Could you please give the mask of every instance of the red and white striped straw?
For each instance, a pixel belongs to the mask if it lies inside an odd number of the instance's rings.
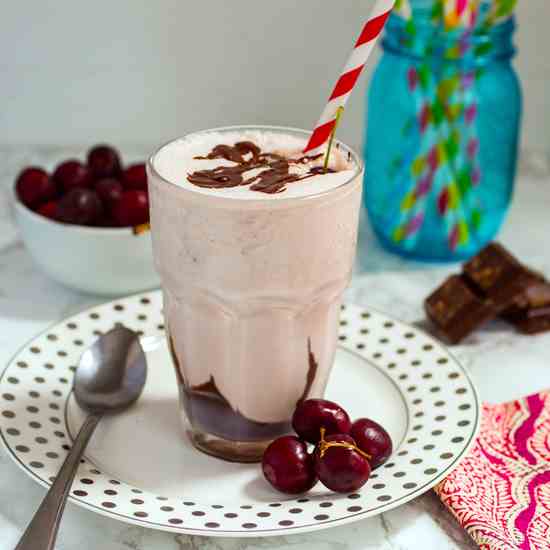
[[[360,76],[389,15],[396,0],[377,0],[373,9],[357,41],[345,67],[331,95],[318,123],[303,153],[309,153],[325,145],[329,139],[335,127],[337,114],[340,107],[344,107]]]

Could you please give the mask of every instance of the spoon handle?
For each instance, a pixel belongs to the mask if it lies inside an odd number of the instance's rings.
[[[87,417],[78,434],[69,453],[64,462],[54,482],[51,486],[15,549],[16,550],[53,550],[66,501],[82,455],[91,436],[102,416],[93,414]]]

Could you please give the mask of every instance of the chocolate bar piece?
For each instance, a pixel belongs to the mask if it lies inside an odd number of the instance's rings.
[[[513,306],[502,314],[502,317],[516,327],[518,331],[527,334],[536,334],[548,331],[550,330],[550,283],[541,280],[539,283],[529,286]]]
[[[452,344],[456,344],[486,322],[496,317],[497,313],[491,302],[478,296],[463,276],[453,275],[448,279],[425,300],[425,310],[427,315],[443,336]]]
[[[537,281],[536,275],[519,262],[503,247],[497,243],[491,243],[463,266],[463,272],[468,281],[480,291],[481,295],[485,297],[499,313],[508,309],[521,298],[527,288]]]

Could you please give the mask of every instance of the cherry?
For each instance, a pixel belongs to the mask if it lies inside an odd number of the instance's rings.
[[[314,452],[314,467],[319,480],[329,489],[335,492],[342,493],[354,492],[363,486],[369,478],[371,471],[368,456],[355,446],[351,437],[345,434],[337,434],[321,439]]]
[[[374,469],[384,463],[391,455],[393,448],[392,441],[387,431],[379,424],[367,418],[362,418],[355,421],[351,428],[350,434],[355,440],[359,448],[366,453],[372,456],[371,463],[371,467]]]
[[[147,191],[147,179],[146,168],[144,163],[140,163],[132,165],[125,169],[123,173],[122,180],[126,189],[135,189],[140,190]]]
[[[140,225],[149,222],[149,204],[147,192],[136,190],[132,190],[123,192],[121,197],[114,205],[112,211],[113,218],[116,224],[122,227]]]
[[[88,187],[91,182],[90,174],[88,168],[82,163],[80,161],[71,159],[63,162],[58,165],[55,170],[52,177],[62,190],[66,192],[78,187]]]
[[[58,205],[57,201],[50,201],[46,203],[37,208],[36,212],[41,215],[52,220],[58,220]]]
[[[93,225],[101,218],[103,209],[101,201],[96,192],[92,190],[83,188],[74,188],[61,198],[59,202],[58,213],[58,219],[65,223],[81,225]]]
[[[121,166],[120,157],[117,151],[114,147],[107,145],[101,144],[93,147],[88,153],[87,158],[88,166],[94,178],[97,179],[108,177],[115,177],[121,172]]]
[[[105,178],[96,182],[94,187],[97,193],[103,202],[108,208],[112,208],[117,201],[122,197],[123,191],[123,187],[119,180],[112,178]]]
[[[43,169],[35,167],[28,167],[20,172],[16,180],[16,189],[17,195],[23,204],[32,209],[56,197],[57,193],[57,188],[55,183]]]
[[[334,434],[348,433],[351,427],[351,421],[346,411],[336,403],[322,399],[309,399],[299,403],[294,413],[292,420],[292,425],[297,434],[303,439],[313,444],[317,444],[321,438],[320,429],[325,428],[326,436]]]
[[[307,451],[307,444],[294,436],[284,436],[273,441],[266,450],[263,456],[262,465],[263,474],[267,480],[273,487],[281,492],[289,494],[298,494],[306,492],[314,486],[317,481],[314,471],[312,456]]]

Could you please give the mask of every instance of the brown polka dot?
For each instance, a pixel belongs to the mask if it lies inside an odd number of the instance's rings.
[[[118,480],[110,479],[109,482],[110,484],[115,485],[120,485],[120,482]]]
[[[250,505],[241,505],[240,508],[243,509],[252,509],[252,506]]]
[[[65,357],[67,356],[67,352],[63,350],[59,350],[57,353],[58,356],[61,357]]]
[[[234,513],[225,513],[224,516],[225,517],[229,519],[233,519],[238,517],[238,514]]]
[[[448,376],[449,379],[456,379],[460,377],[459,373],[455,372],[451,373]]]
[[[348,507],[347,510],[349,512],[358,512],[362,510],[362,507],[360,506],[350,506],[352,507]]]
[[[424,471],[424,473],[427,475],[432,475],[436,473],[437,471],[437,469],[433,468],[429,468]]]
[[[444,357],[440,358],[437,361],[438,364],[444,364],[448,363],[448,359]]]
[[[377,498],[377,500],[381,502],[386,502],[390,500],[391,500],[392,497],[389,495],[383,495]]]
[[[272,503],[268,505],[271,507],[280,507],[281,505],[281,503]]]
[[[171,518],[167,520],[170,524],[179,525],[183,523],[183,521],[181,519],[177,518]]]
[[[404,348],[400,348],[397,350],[397,354],[398,354],[402,355],[407,353],[407,350]]]
[[[34,429],[38,429],[42,427],[42,425],[38,422],[34,421],[30,421],[32,422],[29,422],[29,427],[33,428]]]
[[[417,367],[415,366],[419,366],[421,365],[421,361],[419,360],[413,360],[412,362],[411,360],[411,365]]]
[[[411,464],[416,465],[422,463],[422,459],[418,458],[415,458],[410,461]]]
[[[58,437],[61,438],[65,437],[65,433],[57,430],[55,432],[54,430],[54,434]]]
[[[347,496],[349,497],[346,498],[353,500],[358,499],[360,498],[360,494],[354,493],[351,494]]]
[[[441,459],[449,459],[453,457],[454,455],[453,453],[447,452],[446,453],[442,453],[440,456]]]
[[[2,411],[2,416],[9,419],[15,418],[15,416],[16,416],[14,412],[9,410],[4,410],[6,411]]]
[[[134,514],[135,517],[144,518],[148,517],[148,514],[146,512],[142,511],[136,511],[138,512],[134,512],[133,516]]]
[[[440,416],[436,416],[435,419],[438,422],[444,421],[446,418],[446,416],[442,415],[438,415]]]
[[[124,310],[124,306],[120,304],[116,304],[113,306],[115,311],[122,311]]]
[[[8,428],[6,431],[9,435],[14,436],[18,436],[20,435],[20,431],[18,429],[12,428]]]
[[[445,401],[436,401],[434,404],[435,407],[441,407],[445,405]]]
[[[73,341],[74,345],[78,346],[82,346],[84,345],[83,341],[79,339],[76,339]]]
[[[133,493],[137,494],[141,494],[144,492],[141,490],[136,488],[132,488],[131,491]]]
[[[385,322],[383,326],[386,328],[392,328],[394,325],[394,323],[390,321],[386,321],[388,322]]]
[[[372,486],[373,489],[378,490],[385,488],[386,485],[383,483],[377,483]]]
[[[159,324],[158,326],[157,324],[157,329],[161,331],[165,330],[165,328],[163,324]]]
[[[167,497],[159,496],[157,496],[156,499],[160,501],[167,501],[168,499]]]
[[[340,341],[346,341],[347,339],[348,338],[344,335],[340,335],[339,338]]]
[[[403,486],[404,489],[413,489],[417,487],[417,484],[413,482],[407,482],[409,483],[405,483]]]
[[[16,363],[18,367],[23,369],[28,368],[28,364],[26,362],[22,361],[19,361]]]
[[[423,417],[424,416],[424,412],[422,411],[418,411],[420,412],[415,413],[414,417],[417,418]]]
[[[461,410],[468,410],[472,407],[471,406],[470,404],[463,404],[458,407],[460,411]]]
[[[223,505],[215,504],[211,506],[213,507],[211,508],[216,509],[223,509],[224,507]]]
[[[54,417],[50,417],[49,421],[55,424],[59,424],[61,422],[59,418]]]
[[[193,502],[189,501],[185,501],[182,503],[186,506],[193,506],[196,504]]]
[[[272,515],[268,512],[259,512],[258,514],[257,512],[257,516],[262,518],[269,517]]]
[[[314,516],[314,519],[318,521],[324,521],[329,519],[329,516],[325,514],[321,514]]]
[[[413,431],[418,431],[422,429],[423,427],[424,426],[420,424],[418,425],[413,426]]]
[[[100,318],[100,315],[98,313],[94,312],[93,312],[89,314],[89,317],[94,320],[96,320]]]
[[[415,398],[417,399],[414,399],[412,403],[415,405],[421,404],[424,401],[420,398]]]
[[[84,497],[88,495],[89,494],[85,491],[79,490],[75,490],[74,489],[73,494],[77,496]]]
[[[404,380],[408,378],[408,374],[404,373],[402,374],[400,374],[398,378],[400,380]]]
[[[333,503],[331,502],[321,502],[319,505],[320,507],[325,508],[332,507],[333,505]]]
[[[59,410],[59,405],[58,405],[55,403],[50,403],[49,406],[50,409],[55,410]]]
[[[39,348],[35,346],[34,346],[30,348],[30,351],[34,354],[39,354],[41,352],[40,348]]]
[[[430,344],[425,344],[427,345],[424,345],[422,349],[425,351],[430,351],[434,349],[434,346]]]
[[[145,297],[140,299],[140,302],[145,305],[150,304],[150,299],[149,299]]]
[[[339,326],[347,326],[348,324],[349,323],[345,320],[341,320],[339,324],[341,325]]]
[[[417,443],[418,439],[414,437],[407,440],[408,445],[409,444]]]
[[[116,507],[116,504],[112,502],[106,501],[107,502],[102,502],[102,504],[101,504],[103,507],[111,509]]]
[[[387,368],[391,370],[395,369],[397,365],[395,364],[397,363],[389,363],[387,366]]]
[[[422,376],[423,379],[431,379],[432,377],[432,373],[431,373],[427,372],[429,373],[424,373]]]
[[[307,498],[301,498],[296,501],[299,503],[304,503],[309,502],[309,499]]]
[[[166,512],[170,512],[174,511],[174,508],[170,506],[162,506],[161,505],[160,510]]]
[[[467,393],[467,389],[465,388],[458,388],[455,392],[456,394],[461,395]]]
[[[60,397],[64,394],[61,391],[56,389],[52,391],[53,395],[58,396],[56,397]]]
[[[51,363],[45,363],[44,366],[47,370],[52,370],[54,369],[54,365]]]
[[[438,386],[433,386],[435,387],[431,387],[430,390],[431,393],[437,393],[441,391],[441,388]]]
[[[147,318],[147,316],[143,314],[140,314],[137,316],[138,320],[143,321],[145,321]]]
[[[69,445],[65,444],[62,445],[62,449],[63,449],[67,451],[68,451],[72,448]]]
[[[383,338],[379,340],[380,345],[381,344],[385,344],[389,343],[389,339],[385,338]]]
[[[17,384],[19,383],[19,379],[15,377],[8,377],[7,380],[10,384]]]
[[[356,346],[357,349],[361,350],[365,349],[365,344],[361,343],[358,343]]]
[[[19,452],[26,453],[30,451],[29,447],[28,447],[24,445],[18,445],[14,448]]]
[[[369,333],[369,330],[367,328],[363,328],[360,330],[360,334],[365,335]]]
[[[414,386],[410,386],[407,388],[407,392],[412,393],[416,391],[417,389],[417,387],[413,385]]]
[[[283,520],[279,522],[280,527],[281,526],[285,526],[284,527],[290,526],[294,524],[294,522],[290,520]]]
[[[362,318],[365,319],[369,319],[371,316],[371,314],[367,312],[363,312],[361,315]]]
[[[97,329],[93,331],[93,334],[98,337],[102,335],[104,333],[100,330],[97,330]]]
[[[438,436],[442,434],[443,433],[442,430],[435,430],[430,433],[434,436]]]
[[[290,510],[289,508],[289,513],[294,514],[298,514],[303,512],[304,511],[300,508],[291,508]]]
[[[408,451],[404,449],[397,453],[398,456],[404,456],[408,454]]]
[[[67,323],[66,327],[72,330],[76,329],[77,328],[77,324],[73,322],[69,322],[71,323]]]
[[[44,465],[42,462],[36,461],[32,461],[29,463],[31,467],[39,469],[44,467]]]
[[[118,494],[118,492],[114,490],[110,489],[108,489],[104,491],[104,494],[111,496],[114,496]]]
[[[464,441],[464,438],[462,437],[455,437],[450,440],[454,443],[460,443]]]
[[[217,528],[221,526],[218,523],[214,522],[207,522],[206,524],[205,522],[205,527],[210,528]]]
[[[391,462],[384,464],[384,468],[389,469],[393,468],[395,465],[395,463]]]
[[[140,499],[133,499],[132,498],[131,503],[136,505],[140,505],[144,504],[144,501]]]
[[[68,379],[64,377],[61,377],[57,380],[60,380],[58,381],[64,384],[67,384],[68,383]]]
[[[460,421],[456,424],[460,427],[464,427],[469,425],[470,423],[470,421],[468,420],[463,420],[461,421]]]
[[[45,381],[46,380],[42,377],[38,376],[34,378],[35,382],[40,383],[44,383]]]
[[[47,451],[46,456],[51,459],[55,459],[59,458],[59,454],[55,452],[48,452]]]
[[[253,529],[257,527],[257,524],[253,523],[245,523],[241,525],[243,526],[242,527],[246,529]]]

